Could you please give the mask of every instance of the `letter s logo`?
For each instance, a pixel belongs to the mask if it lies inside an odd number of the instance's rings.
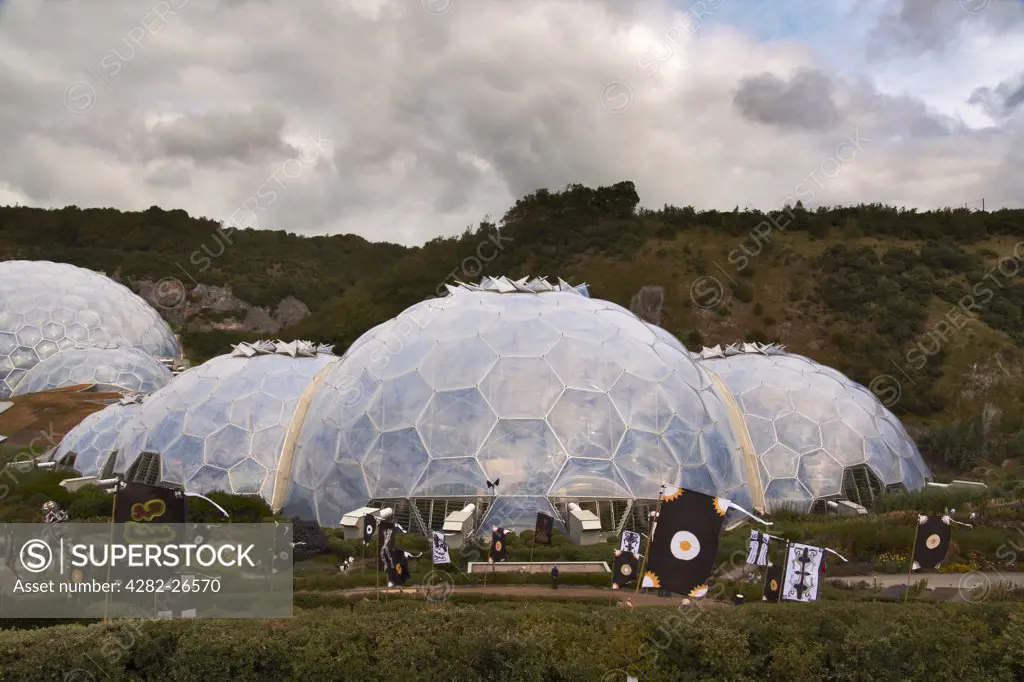
[[[131,511],[131,517],[133,521],[140,522],[149,522],[163,515],[166,511],[166,505],[163,500],[157,499],[152,499],[144,503],[137,503],[132,506]]]

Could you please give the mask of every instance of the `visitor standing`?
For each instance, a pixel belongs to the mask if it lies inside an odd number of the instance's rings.
[[[559,571],[557,566],[553,566],[551,570],[552,585],[552,589],[557,589],[558,585],[558,581]]]

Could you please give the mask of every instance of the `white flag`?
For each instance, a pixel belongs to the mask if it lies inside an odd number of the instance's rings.
[[[447,542],[444,533],[433,530],[431,539],[432,551],[432,563],[435,565],[446,564],[450,564],[450,557]]]
[[[639,553],[641,541],[641,537],[640,533],[632,531],[623,531],[620,540],[620,551],[630,554],[635,554]]]
[[[746,563],[759,566],[767,566],[768,562],[767,555],[771,536],[755,530],[751,530],[751,535]]]
[[[823,557],[823,552],[822,548],[795,543],[789,546],[786,561],[786,568],[782,598],[789,601],[809,602],[817,600],[819,587],[821,562]]]

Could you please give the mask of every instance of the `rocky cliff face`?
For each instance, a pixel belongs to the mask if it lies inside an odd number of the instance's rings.
[[[298,323],[310,313],[309,308],[299,299],[289,296],[279,302],[272,310],[268,307],[252,305],[234,295],[230,287],[221,287],[203,284],[190,288],[177,279],[155,282],[148,280],[131,280],[125,283],[156,308],[171,325],[194,332],[220,330],[241,331],[265,334],[274,334]]]

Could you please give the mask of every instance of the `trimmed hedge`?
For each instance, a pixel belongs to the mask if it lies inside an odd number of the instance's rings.
[[[615,607],[579,604],[507,603],[429,605],[421,601],[394,600],[389,603],[359,602],[351,609],[307,611],[288,621],[145,621],[0,633],[0,680],[23,682],[63,680],[329,680],[564,681],[625,679],[627,672],[644,680],[758,680],[828,679],[833,681],[926,679],[1014,681],[1024,678],[1024,610],[1008,606],[894,605],[878,604],[751,605],[716,609],[649,608],[630,612]]]

